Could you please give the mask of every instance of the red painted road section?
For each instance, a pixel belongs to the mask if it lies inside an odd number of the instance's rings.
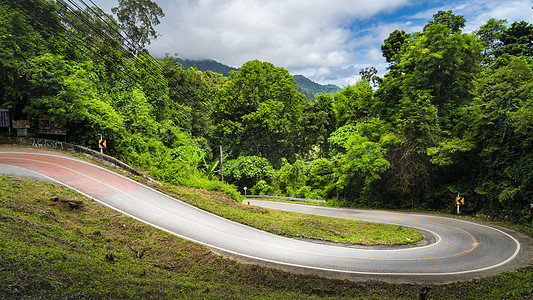
[[[96,198],[103,198],[117,194],[132,191],[141,188],[141,185],[109,171],[103,172],[104,169],[82,161],[60,156],[46,155],[42,155],[31,153],[0,153],[0,163],[18,166],[31,170],[49,177],[63,183],[72,188]]]

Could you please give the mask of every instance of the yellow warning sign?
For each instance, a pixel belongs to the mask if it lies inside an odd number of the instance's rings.
[[[464,205],[464,197],[456,197],[455,200],[457,205]]]
[[[101,139],[100,141],[99,139],[99,147],[100,149],[105,148],[106,148],[106,140]]]

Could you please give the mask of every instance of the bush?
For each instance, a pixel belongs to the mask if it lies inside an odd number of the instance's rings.
[[[254,187],[259,181],[263,180],[267,182],[271,181],[274,171],[273,167],[267,159],[255,156],[242,156],[237,159],[228,161],[225,166],[225,177],[228,182],[236,185],[241,188],[248,187]]]
[[[273,194],[273,187],[268,184],[265,180],[261,180],[251,189],[250,190],[250,194],[255,195],[269,195]]]
[[[291,197],[296,195],[298,190],[305,185],[306,180],[305,171],[305,167],[303,161],[299,160],[292,165],[285,160],[284,159],[284,163],[280,170],[275,174],[274,181],[274,186],[280,190],[280,192]]]

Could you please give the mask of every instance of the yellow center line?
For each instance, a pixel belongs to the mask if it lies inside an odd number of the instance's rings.
[[[393,261],[408,261],[431,260],[450,258],[466,254],[474,250],[478,245],[477,241],[472,234],[460,228],[443,224],[426,221],[418,221],[452,228],[464,232],[473,240],[473,246],[469,249],[459,253],[444,256],[423,258],[384,258],[368,257],[346,256],[315,252],[296,249],[270,244],[255,240],[251,240],[243,237],[230,234],[226,232],[215,229],[193,221],[165,210],[159,207],[149,203],[122,190],[76,170],[64,166],[49,162],[32,159],[0,156],[2,158],[14,160],[21,160],[46,164],[67,170],[94,181],[144,204],[162,212],[177,218],[183,221],[210,231],[236,239],[260,245],[267,246],[283,250],[285,250],[312,255],[325,257],[370,260]],[[132,180],[142,188],[146,188],[146,187]]]

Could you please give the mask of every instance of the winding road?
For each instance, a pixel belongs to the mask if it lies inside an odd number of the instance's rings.
[[[454,218],[431,215],[398,213],[382,211],[330,208],[255,200],[246,200],[253,204],[276,209],[289,210],[313,214],[394,224],[419,229],[426,237],[422,244],[414,247],[377,247],[347,246],[286,238],[267,233],[211,214],[99,166],[59,153],[22,148],[0,147],[0,173],[55,182],[73,189],[125,214],[180,237],[208,246],[216,252],[247,262],[271,266],[294,272],[313,273],[330,277],[357,280],[377,279],[387,281],[417,283],[442,283],[478,278],[523,266],[533,259],[533,240],[516,232],[479,223]]]

